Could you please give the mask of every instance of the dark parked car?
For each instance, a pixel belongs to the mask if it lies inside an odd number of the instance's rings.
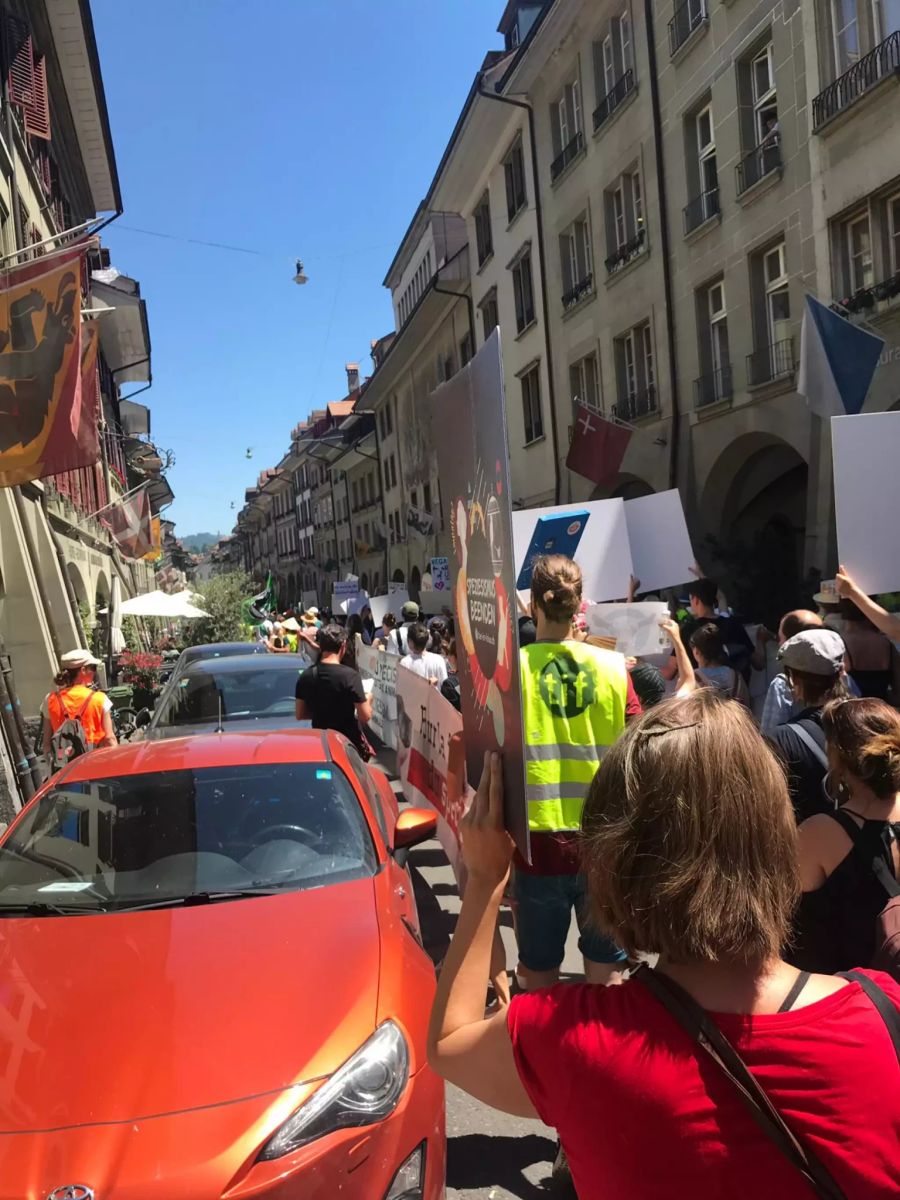
[[[181,652],[176,667],[176,673],[191,663],[201,660],[247,655],[268,653],[267,648],[263,642],[255,641],[253,642],[230,642],[207,644],[188,647]]]

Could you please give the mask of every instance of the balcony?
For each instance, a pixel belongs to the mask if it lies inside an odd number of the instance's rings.
[[[867,91],[882,80],[900,72],[900,30],[893,33],[873,50],[858,61],[813,100],[813,130],[817,131],[830,120],[848,108]]]
[[[643,390],[632,394],[617,402],[613,407],[614,416],[623,421],[630,422],[656,414],[658,410],[658,403],[655,385],[651,384]]]
[[[593,292],[593,274],[588,274],[561,296],[564,312],[573,307],[584,297]]]
[[[782,160],[780,142],[777,138],[760,144],[741,160],[736,167],[737,193],[739,197],[768,176],[782,168]]]
[[[747,381],[749,387],[759,386],[789,377],[794,372],[796,365],[793,339],[789,338],[761,347],[747,356]]]
[[[695,408],[700,409],[731,398],[733,394],[732,375],[732,370],[729,364],[694,380]]]
[[[646,239],[646,230],[642,227],[633,238],[619,246],[615,252],[605,259],[605,266],[610,275],[614,274],[644,252]]]
[[[675,8],[673,17],[668,24],[668,31],[670,51],[670,56],[674,56],[697,29],[707,22],[708,18],[706,0],[683,0]]]
[[[580,130],[568,143],[561,152],[552,162],[550,167],[551,181],[556,181],[584,148],[584,136]]]
[[[688,203],[683,210],[685,237],[720,214],[719,190],[717,187],[708,191],[702,192]]]
[[[616,82],[613,87],[600,102],[593,114],[593,127],[595,134],[622,103],[633,91],[635,86],[633,70],[629,68]]]

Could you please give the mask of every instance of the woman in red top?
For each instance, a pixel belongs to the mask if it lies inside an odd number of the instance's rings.
[[[744,708],[708,689],[657,706],[630,727],[605,757],[589,792],[584,814],[583,862],[595,919],[628,952],[658,951],[661,963],[654,976],[685,991],[729,1040],[799,1142],[824,1168],[849,1200],[883,1200],[900,1195],[900,1066],[887,1024],[859,983],[838,977],[805,975],[783,961],[780,954],[799,893],[796,828],[783,773]],[[502,824],[502,777],[495,757],[462,828],[469,880],[455,936],[441,973],[430,1033],[430,1058],[435,1069],[462,1089],[502,1111],[541,1119],[558,1130],[580,1200],[726,1200],[739,1196],[802,1200],[820,1195],[754,1119],[733,1082],[651,991],[642,968],[620,986],[567,985],[516,997],[507,1010],[485,1020],[483,1004],[493,930],[513,848]],[[890,1007],[900,1010],[900,987],[883,974],[865,972],[884,989]]]

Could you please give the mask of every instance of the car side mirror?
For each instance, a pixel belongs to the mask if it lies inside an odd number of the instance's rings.
[[[145,727],[150,723],[152,716],[150,709],[146,708],[142,708],[136,715],[135,720],[135,727],[139,729]]]
[[[433,810],[421,808],[409,808],[400,813],[394,828],[393,855],[399,865],[404,866],[410,849],[435,836],[437,828],[437,814]]]

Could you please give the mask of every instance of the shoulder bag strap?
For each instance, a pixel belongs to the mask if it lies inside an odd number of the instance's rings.
[[[819,1160],[795,1136],[738,1054],[704,1010],[681,987],[643,964],[632,976],[643,984],[681,1027],[693,1038],[735,1086],[749,1112],[760,1128],[800,1172],[822,1200],[847,1200],[846,1195]]]
[[[841,977],[857,982],[862,988],[882,1018],[892,1040],[897,1057],[900,1065],[900,1013],[887,995],[876,983],[863,973],[855,970],[839,973]]]
[[[821,766],[828,770],[828,765],[827,756],[823,748],[813,737],[807,728],[801,722],[790,722],[788,727],[793,730],[803,743],[810,750]]]

